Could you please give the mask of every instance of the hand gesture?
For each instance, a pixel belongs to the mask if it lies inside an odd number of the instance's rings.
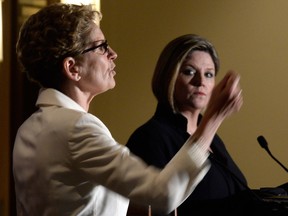
[[[227,117],[231,115],[231,114],[239,111],[243,103],[242,90],[240,87],[240,75],[233,71],[229,71],[219,83],[215,87],[213,91],[209,102],[206,110],[205,115],[207,115],[210,117],[214,116],[223,120]]]

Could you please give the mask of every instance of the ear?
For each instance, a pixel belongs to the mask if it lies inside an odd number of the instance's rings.
[[[80,72],[79,73],[79,68],[76,64],[76,62],[74,58],[72,57],[68,57],[63,60],[63,72],[66,77],[71,80],[78,81],[81,79]]]

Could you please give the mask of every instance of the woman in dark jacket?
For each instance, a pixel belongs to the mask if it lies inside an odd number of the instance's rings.
[[[129,139],[127,145],[133,153],[139,156],[149,164],[162,168],[171,160],[185,142],[196,130],[210,98],[213,89],[215,85],[215,78],[219,70],[219,59],[216,51],[213,45],[207,40],[200,36],[192,34],[187,34],[179,37],[173,40],[165,47],[160,56],[157,63],[152,81],[152,90],[158,102],[156,111],[152,118],[135,130]],[[231,203],[227,204],[227,200],[248,187],[244,176],[229,154],[221,138],[216,134],[210,147],[210,159],[212,166],[208,173],[196,188],[194,193],[189,196],[186,200],[177,210],[178,216],[195,215],[196,212],[223,212],[223,208],[231,208]]]

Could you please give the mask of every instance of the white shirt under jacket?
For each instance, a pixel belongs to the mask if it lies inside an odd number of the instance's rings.
[[[153,209],[159,208],[166,212],[170,212],[183,202],[201,180],[210,168],[210,164],[207,158],[208,154],[197,147],[197,143],[190,148],[186,144],[163,170],[147,166],[138,158],[132,156],[127,147],[116,142],[111,135],[107,127],[98,118],[87,112],[74,101],[62,93],[54,89],[42,89],[39,93],[36,105],[40,108],[31,117],[27,119],[19,129],[16,137],[13,155],[13,167],[15,182],[18,215],[39,216],[125,216],[128,208],[129,199],[133,200],[146,205],[152,204]]]

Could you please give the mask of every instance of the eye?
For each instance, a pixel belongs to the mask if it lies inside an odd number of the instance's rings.
[[[98,49],[101,53],[105,53],[106,52],[106,48],[105,45],[101,45],[103,46],[99,46]]]
[[[215,73],[210,71],[206,71],[208,72],[205,72],[205,77],[209,78],[213,78],[215,75]]]
[[[181,74],[182,73],[185,75],[194,76],[196,72],[197,71],[193,68],[184,68],[181,70]]]

